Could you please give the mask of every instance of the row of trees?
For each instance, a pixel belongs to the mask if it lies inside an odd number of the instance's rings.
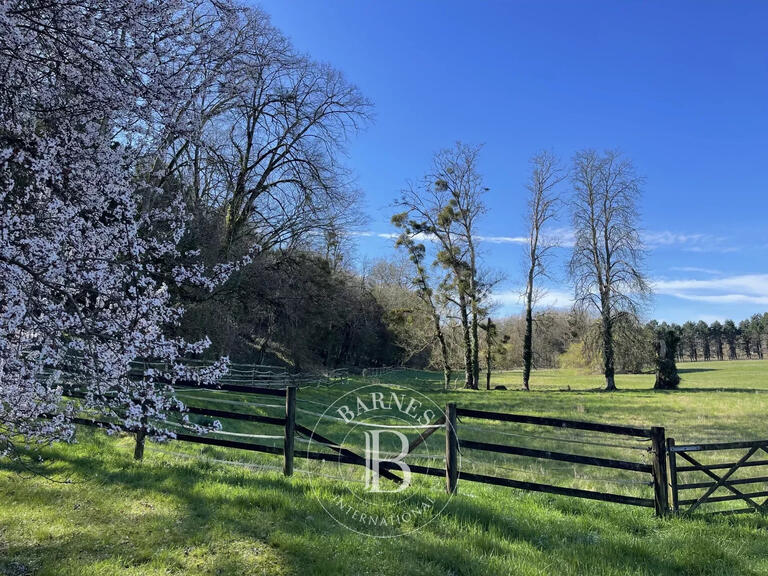
[[[736,359],[740,357],[749,359],[754,358],[763,359],[763,352],[768,334],[768,313],[754,315],[736,324],[733,320],[728,319],[722,323],[715,321],[708,325],[705,321],[691,322],[686,322],[682,326],[674,324],[669,327],[678,335],[680,342],[678,349],[678,360],[683,361],[686,357],[688,361]]]
[[[601,154],[593,150],[583,150],[575,155],[570,169],[566,170],[552,153],[544,152],[533,157],[531,175],[528,185],[528,238],[526,254],[525,327],[523,342],[523,387],[527,390],[534,361],[534,307],[540,292],[539,279],[548,274],[549,255],[557,243],[549,228],[563,205],[570,213],[575,240],[568,266],[579,310],[596,312],[600,318],[601,354],[607,389],[615,389],[615,326],[625,318],[636,322],[644,301],[650,292],[642,267],[642,245],[638,231],[637,201],[641,182],[629,160],[612,150]],[[486,190],[477,169],[478,148],[460,144],[442,151],[435,156],[432,170],[420,183],[405,190],[397,203],[401,210],[391,221],[402,230],[396,244],[405,249],[414,267],[413,288],[427,307],[433,320],[435,338],[440,342],[442,366],[447,383],[451,373],[444,326],[457,316],[462,329],[466,388],[477,389],[479,377],[480,320],[487,307],[487,295],[495,280],[481,267],[476,247],[476,224],[485,211],[482,196]],[[428,262],[426,240],[437,244],[431,267]],[[562,190],[564,182],[571,182],[571,193],[565,196]],[[438,269],[438,277],[432,281],[429,273]]]
[[[644,252],[639,230],[638,202],[642,183],[630,160],[613,151],[577,151],[568,169],[551,152],[542,152],[531,158],[531,172],[527,185],[528,199],[523,318],[502,320],[493,332],[489,331],[486,346],[478,336],[484,325],[479,319],[488,313],[487,296],[496,279],[483,268],[476,249],[477,223],[484,213],[483,194],[486,189],[476,167],[479,148],[460,144],[437,153],[431,170],[418,184],[407,187],[396,204],[402,209],[391,221],[402,231],[396,243],[409,256],[413,276],[410,286],[430,320],[421,327],[431,336],[420,339],[425,347],[430,341],[438,343],[432,364],[443,367],[446,386],[456,365],[465,367],[465,387],[478,388],[481,352],[497,365],[522,367],[522,387],[529,390],[532,367],[556,366],[561,358],[568,364],[593,368],[600,362],[607,390],[614,390],[616,371],[637,372],[652,368],[659,358],[659,343],[663,341],[664,354],[673,348],[677,359],[762,358],[764,341],[768,326],[765,315],[756,315],[737,324],[732,321],[667,326],[653,322],[643,326],[640,319],[651,290],[643,268]],[[559,245],[552,226],[562,211],[569,214],[574,238],[568,269],[576,299],[574,310],[566,314],[549,311],[537,314],[535,307],[541,293],[540,280],[550,274],[552,250]]]
[[[618,314],[613,324],[614,366],[616,373],[639,373],[653,371],[656,360],[656,346],[668,331],[675,335],[675,360],[758,358],[767,344],[768,332],[759,327],[766,314],[759,314],[738,324],[731,322],[670,324],[653,321],[643,324],[639,319],[627,314]],[[433,315],[434,306],[424,304],[411,286],[413,269],[406,262],[378,261],[366,274],[365,279],[384,311],[385,322],[400,356],[396,360],[418,367],[444,368],[444,354],[450,366],[462,366],[464,359],[461,327],[459,322]],[[573,368],[587,372],[601,372],[604,368],[601,319],[593,312],[577,308],[567,310],[542,308],[533,312],[530,340],[533,364],[538,368]],[[488,370],[488,352],[493,369],[523,371],[528,328],[527,314],[523,314],[499,318],[492,323],[494,327],[489,343],[484,330],[487,320],[480,323],[480,353],[482,369]],[[441,343],[436,340],[435,320],[441,321]],[[691,327],[697,328],[692,341],[688,336]],[[740,335],[738,325],[745,331]],[[696,344],[692,352],[690,342]]]

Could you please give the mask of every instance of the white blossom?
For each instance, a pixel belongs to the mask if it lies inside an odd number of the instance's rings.
[[[177,246],[184,233],[184,199],[158,178],[164,142],[197,123],[193,111],[179,106],[195,72],[195,60],[203,50],[215,50],[214,40],[201,48],[201,22],[219,20],[207,28],[214,39],[227,23],[226,4],[132,0],[75,0],[68,2],[14,0],[0,4],[0,302],[0,453],[18,443],[72,439],[70,419],[76,410],[90,410],[126,429],[145,428],[157,438],[173,437],[161,424],[171,411],[184,409],[171,388],[180,378],[214,382],[226,368],[226,358],[206,370],[190,370],[181,358],[202,352],[208,341],[189,343],[167,335],[182,313],[169,297],[169,285],[183,282],[211,289],[242,263],[223,264],[210,273],[194,262],[195,254],[182,255],[191,263],[164,274],[166,264],[182,257]],[[157,366],[131,378],[130,363],[149,358]],[[79,389],[84,396],[77,407],[61,399],[65,387]]]

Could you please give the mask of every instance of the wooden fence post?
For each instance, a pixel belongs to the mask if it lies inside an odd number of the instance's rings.
[[[291,476],[293,472],[294,444],[296,399],[297,387],[290,385],[286,388],[285,393],[286,408],[285,413],[284,440],[284,464],[283,471],[285,476]]]
[[[667,455],[665,435],[665,431],[664,427],[652,427],[651,432],[652,452],[653,462],[652,466],[656,516],[663,516],[667,514],[669,507],[667,485],[668,479],[666,465]]]
[[[454,402],[449,402],[446,407],[445,431],[446,435],[446,489],[449,494],[456,494],[458,475],[458,464],[457,460],[458,452],[458,440],[456,426],[457,422],[456,405]]]
[[[675,443],[674,438],[667,438],[667,445],[668,469],[667,471],[669,480],[669,506],[671,511],[675,514],[679,512],[677,480],[676,454],[673,450]]]

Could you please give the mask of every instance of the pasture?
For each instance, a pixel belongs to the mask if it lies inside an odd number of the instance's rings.
[[[768,574],[768,521],[758,515],[656,519],[651,510],[515,490],[459,480],[459,491],[436,520],[409,536],[384,540],[359,535],[342,528],[324,512],[311,487],[330,498],[345,488],[358,489],[361,471],[351,465],[346,478],[339,478],[322,463],[297,459],[295,476],[283,478],[280,457],[176,442],[148,445],[144,462],[133,462],[131,437],[109,437],[101,432],[81,428],[77,445],[58,445],[42,450],[41,478],[4,461],[0,470],[0,574],[80,575],[233,574],[390,574],[394,575],[469,574]],[[618,393],[601,393],[602,377],[561,370],[535,372],[531,392],[518,391],[520,373],[497,373],[492,385],[504,384],[510,390],[442,391],[438,373],[408,371],[386,374],[381,380],[417,389],[441,405],[453,400],[461,407],[645,427],[662,424],[678,443],[768,438],[764,422],[768,401],[768,361],[741,361],[682,364],[679,391],[653,392],[651,375],[617,376]],[[609,485],[613,491],[630,495],[648,494],[649,487],[628,472],[596,473],[571,464],[463,451],[461,471],[501,474],[515,479],[551,482],[586,489]],[[570,441],[583,441],[590,454],[643,460],[647,454],[626,441],[610,447],[589,445],[595,435],[553,431],[545,436],[532,427],[503,423],[461,422],[460,438],[499,442],[511,439],[526,446],[554,450]],[[355,377],[340,389],[316,388],[299,389],[297,422],[313,428],[319,413],[342,392],[369,382]],[[252,400],[214,391],[186,393],[188,403],[222,408],[226,403]],[[223,429],[231,434],[275,435],[270,427],[232,420]],[[431,478],[430,496],[441,504],[447,499],[442,478]],[[279,414],[279,404],[249,405],[262,414]],[[322,433],[334,437],[334,422]]]

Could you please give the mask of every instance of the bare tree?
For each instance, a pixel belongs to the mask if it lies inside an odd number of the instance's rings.
[[[457,307],[462,330],[462,345],[465,369],[465,388],[477,389],[473,360],[470,312],[472,298],[471,263],[467,244],[456,224],[456,214],[455,201],[446,181],[440,178],[439,168],[440,163],[436,161],[436,170],[425,178],[418,188],[411,186],[403,191],[396,205],[404,210],[411,230],[414,234],[433,239],[439,245],[435,262],[449,273],[440,284],[440,292],[445,301]]]
[[[339,158],[349,136],[367,122],[372,105],[339,71],[296,51],[282,33],[272,26],[267,15],[258,8],[244,8],[234,12],[225,34],[202,12],[191,24],[203,34],[217,37],[210,44],[208,58],[201,57],[198,77],[190,80],[189,99],[178,104],[179,111],[194,110],[198,119],[190,136],[169,142],[165,160],[167,174],[183,174],[191,184],[187,195],[190,203],[216,208],[222,220],[222,242],[226,252],[239,240],[258,245],[264,250],[297,242],[309,232],[325,231],[332,225],[338,228],[355,204],[357,192],[351,185],[351,178]]]
[[[525,332],[523,346],[523,389],[530,390],[530,376],[533,360],[533,308],[537,291],[536,280],[540,277],[547,275],[547,257],[553,248],[557,245],[553,237],[544,235],[544,229],[551,220],[556,217],[556,211],[559,200],[555,188],[567,177],[558,160],[551,152],[543,151],[531,158],[532,171],[527,187],[529,193],[527,218],[528,224],[528,240],[526,248],[527,279],[525,291]]]
[[[486,209],[481,196],[489,189],[483,185],[477,166],[480,146],[471,146],[458,142],[452,148],[446,149],[436,155],[434,169],[435,187],[450,194],[448,204],[443,208],[442,217],[452,223],[457,230],[457,234],[466,248],[467,258],[465,264],[466,295],[468,300],[470,316],[471,382],[468,388],[478,389],[480,374],[479,351],[478,320],[480,313],[480,302],[482,295],[482,288],[479,283],[478,260],[475,238],[475,227],[478,219],[484,214]]]
[[[614,343],[614,321],[621,312],[636,317],[644,301],[651,292],[642,268],[643,250],[638,228],[638,214],[636,206],[642,179],[636,175],[632,162],[614,151],[608,151],[601,155],[592,149],[576,153],[572,175],[574,191],[572,216],[575,236],[575,242],[569,266],[569,270],[574,286],[577,305],[594,309],[600,314],[601,322],[602,350],[606,390],[615,390]]]
[[[375,260],[370,264],[365,264],[364,282],[381,308],[380,314],[395,347],[398,361],[402,364],[411,363],[421,366],[432,364],[442,369],[440,353],[436,345],[436,338],[432,312],[414,288],[413,264],[405,255],[401,257]],[[437,309],[441,314],[443,309]]]

